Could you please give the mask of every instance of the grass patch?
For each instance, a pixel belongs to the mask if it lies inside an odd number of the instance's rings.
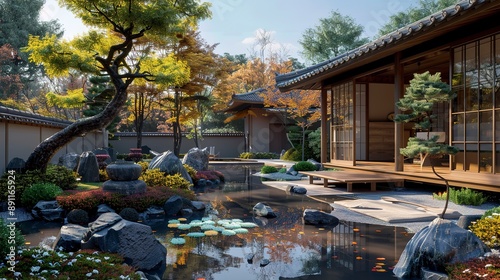
[[[85,191],[97,189],[101,188],[103,183],[102,182],[98,182],[92,183],[93,182],[85,183],[81,182],[77,184],[77,186],[76,190],[83,191]]]
[[[486,202],[489,199],[481,192],[476,191],[466,188],[460,189],[450,188],[449,196],[450,196],[449,200],[459,205],[469,205],[478,206]],[[440,200],[446,200],[447,195],[446,191],[442,193],[434,193],[433,198]]]

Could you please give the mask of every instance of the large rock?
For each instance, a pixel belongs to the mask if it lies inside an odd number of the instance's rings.
[[[192,184],[192,180],[190,176],[180,160],[174,153],[170,151],[166,151],[158,155],[153,158],[148,166],[148,169],[153,169],[157,168],[169,175],[173,175],[178,173],[182,175],[182,177]]]
[[[185,217],[187,213],[200,212],[204,212],[207,206],[203,202],[197,201],[191,201],[178,195],[174,195],[167,200],[164,205],[163,208],[165,215],[170,216],[181,214]]]
[[[83,152],[80,156],[79,162],[77,170],[78,173],[81,177],[81,182],[99,182],[99,168],[97,159],[94,153],[90,151],[85,151],[87,152]]]
[[[471,232],[460,227],[448,220],[437,218],[427,226],[415,234],[406,246],[400,257],[398,262],[393,271],[396,277],[404,279],[423,279],[423,270],[439,272],[445,272],[445,265],[460,262],[464,262],[470,259],[481,257],[490,250],[478,237]]]
[[[206,149],[208,148],[200,149],[196,147],[192,148],[187,152],[183,158],[182,163],[188,165],[192,167],[196,170],[199,171],[203,171],[208,170],[209,156],[209,151]]]
[[[323,165],[319,162],[315,161],[317,160],[311,159],[306,160],[311,163],[316,167],[316,171],[320,171],[323,170]]]
[[[78,154],[74,153],[68,153],[59,157],[58,164],[59,165],[63,166],[71,170],[76,171],[79,163],[79,159],[80,157]]]
[[[23,173],[25,169],[25,161],[21,158],[16,157],[14,158],[8,162],[6,169],[9,170],[14,170],[18,173]]]
[[[307,189],[303,187],[296,185],[288,185],[286,189],[288,191],[286,192],[297,194],[302,194],[302,195],[307,193]]]
[[[81,242],[83,238],[88,230],[89,228],[74,224],[68,224],[63,226],[62,225],[60,232],[58,240],[55,248],[62,248],[63,251],[68,252],[75,252],[81,249]]]
[[[48,221],[57,221],[64,220],[64,209],[63,209],[58,205],[57,201],[53,200],[55,201],[40,201],[34,206],[32,210],[32,214],[35,218],[42,219]]]
[[[339,223],[339,219],[329,213],[324,212],[322,211],[311,209],[305,209],[303,214],[303,218],[304,224],[317,225],[321,225],[325,226],[336,227]]]
[[[262,217],[269,218],[274,218],[278,216],[276,214],[270,206],[264,203],[260,202],[253,207],[253,211],[255,215]]]
[[[166,268],[166,249],[155,237],[152,232],[151,227],[138,223],[128,221],[123,219],[117,213],[105,213],[98,218],[90,227],[82,242],[82,249],[96,249],[106,252],[117,253],[122,256],[127,264],[143,272],[148,275],[161,279]]]

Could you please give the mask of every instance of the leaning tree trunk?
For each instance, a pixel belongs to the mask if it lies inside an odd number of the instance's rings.
[[[103,111],[94,116],[78,120],[45,140],[38,145],[29,157],[26,163],[26,170],[40,170],[45,171],[50,161],[60,148],[67,144],[77,137],[97,129],[101,129],[109,125],[118,114],[127,101],[127,88],[129,83],[125,83],[119,79],[114,79],[116,93],[113,99],[108,104]]]

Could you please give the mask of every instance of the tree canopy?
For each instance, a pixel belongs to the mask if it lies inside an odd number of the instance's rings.
[[[60,40],[55,36],[48,36],[41,38],[37,36],[31,36],[25,51],[29,52],[30,61],[43,65],[50,76],[63,76],[69,73],[77,72],[108,76],[110,80],[109,88],[114,92],[112,99],[102,111],[95,116],[81,119],[50,137],[38,145],[28,159],[26,165],[27,169],[45,169],[54,153],[77,136],[105,127],[118,115],[127,100],[127,88],[137,79],[144,79],[161,84],[175,86],[186,82],[189,78],[189,72],[186,63],[179,60],[172,54],[166,56],[152,51],[146,55],[131,57],[135,44],[142,38],[158,44],[167,43],[186,31],[191,26],[196,25],[197,21],[210,16],[209,5],[195,0],[174,1],[168,0],[147,1],[143,0],[59,0],[59,3],[80,18],[84,24],[94,28],[87,33],[70,41]]]
[[[343,15],[337,11],[332,11],[330,18],[323,18],[319,20],[319,24],[313,28],[306,29],[302,36],[302,40],[299,42],[303,49],[302,54],[305,59],[313,63],[318,63],[330,59],[364,44],[368,42],[368,38],[361,37],[363,31],[363,27],[355,22],[352,17]]]
[[[388,23],[381,27],[378,33],[378,37],[382,36],[423,18],[459,2],[458,0],[419,0],[419,5],[416,7],[410,7],[405,11],[399,12],[391,16]]]

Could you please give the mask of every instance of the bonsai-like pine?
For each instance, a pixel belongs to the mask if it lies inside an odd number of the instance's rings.
[[[449,145],[445,143],[437,143],[439,136],[430,137],[430,133],[432,128],[432,122],[437,116],[433,114],[433,109],[434,105],[440,102],[447,102],[453,99],[455,95],[451,90],[449,85],[441,81],[441,76],[439,72],[433,75],[428,72],[420,74],[414,73],[414,79],[410,80],[410,85],[406,90],[404,97],[395,104],[403,112],[408,112],[405,114],[399,114],[395,116],[394,121],[407,123],[414,122],[414,128],[423,132],[427,132],[425,139],[414,137],[410,137],[406,147],[399,150],[404,157],[413,158],[420,155],[422,169],[424,161],[428,158],[441,158],[446,155],[457,154],[458,148]],[[449,185],[447,180],[436,172],[433,162],[430,160],[431,167],[434,174],[445,182],[447,189],[447,195],[449,192]],[[441,218],[443,218],[447,208],[449,197],[448,195],[446,202]]]

